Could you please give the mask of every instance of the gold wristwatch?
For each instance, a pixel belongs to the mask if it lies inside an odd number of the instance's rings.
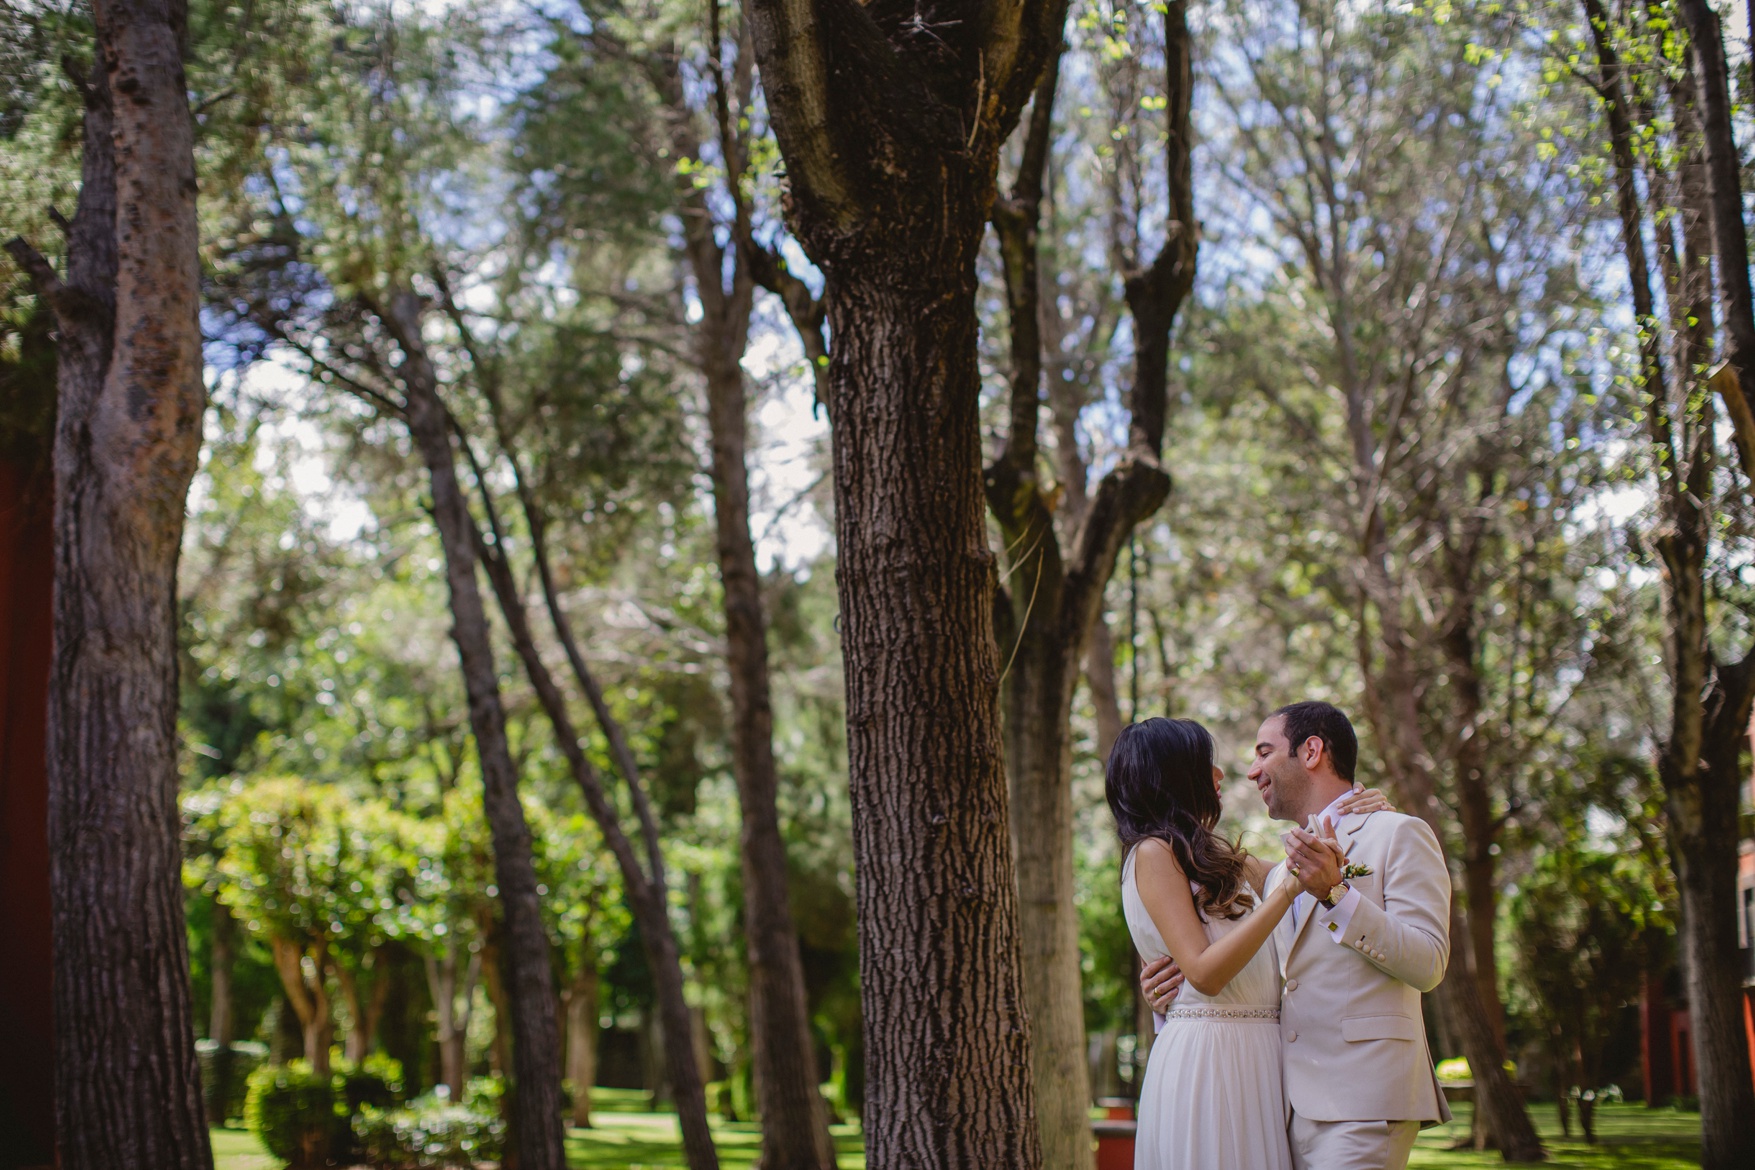
[[[1323,905],[1331,910],[1337,907],[1340,902],[1350,890],[1350,886],[1344,879],[1332,887],[1320,900]]]

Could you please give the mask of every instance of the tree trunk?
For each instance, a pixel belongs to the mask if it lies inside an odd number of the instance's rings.
[[[460,988],[458,975],[459,961],[456,942],[448,941],[443,958],[428,953],[423,956],[429,991],[434,1004],[435,1020],[434,1038],[440,1057],[439,1082],[447,1086],[452,1100],[461,1101],[466,1083],[465,1047],[473,994],[481,963],[480,953],[471,955]]]
[[[774,753],[766,618],[749,519],[746,386],[742,367],[753,302],[755,252],[742,199],[736,196],[728,246],[720,246],[705,193],[683,174],[685,247],[702,305],[702,320],[693,328],[696,353],[706,386],[718,559],[721,579],[732,724],[733,770],[739,797],[746,957],[749,977],[749,1032],[762,1137],[760,1161],[765,1170],[825,1170],[836,1163],[825,1104],[819,1091],[803,970],[789,903],[786,854],[776,806],[778,777]],[[742,182],[743,143],[734,127],[728,81],[720,62],[719,8],[716,0],[709,9],[720,151],[734,192]],[[679,158],[699,155],[699,143],[679,75],[672,68],[664,77]],[[738,58],[745,89],[751,64],[746,52]],[[813,332],[802,326],[799,333],[808,351]]]
[[[1366,546],[1360,567],[1366,593],[1378,615],[1378,646],[1384,655],[1381,674],[1376,668],[1369,637],[1362,623],[1359,638],[1360,667],[1365,677],[1370,722],[1408,813],[1422,817],[1442,841],[1443,833],[1436,783],[1427,762],[1433,758],[1421,740],[1419,700],[1421,688],[1408,651],[1412,641],[1402,622],[1402,598],[1389,571],[1386,538],[1380,517],[1367,518]],[[1437,994],[1453,1028],[1457,1031],[1474,1077],[1479,1140],[1488,1140],[1510,1161],[1539,1161],[1546,1155],[1520,1093],[1503,1067],[1505,1058],[1469,963],[1456,961],[1471,948],[1467,924],[1453,898],[1449,933],[1452,958]]]
[[[326,983],[328,962],[327,954],[320,940],[310,956],[315,977],[308,980],[304,972],[305,950],[301,943],[273,935],[269,940],[272,957],[288,1002],[293,1009],[297,1022],[304,1058],[318,1075],[326,1075],[330,1070],[330,1053],[334,1032],[332,1007]]]
[[[591,1096],[596,1074],[599,1022],[599,975],[595,956],[588,948],[568,999],[568,1076],[573,1084],[572,1125],[581,1128],[591,1128]]]
[[[875,1166],[1034,1166],[1040,1157],[1034,1119],[1005,788],[995,684],[999,666],[991,632],[993,575],[980,494],[973,260],[977,223],[940,242],[945,256],[875,256],[869,271],[841,275],[829,285],[837,532],[866,1036],[870,1163]]]
[[[68,235],[66,281],[21,238],[7,245],[57,319],[57,402],[55,457],[54,643],[48,706],[49,831],[54,948],[55,1090],[59,1164],[67,1169],[211,1166],[195,1048],[179,852],[175,582],[187,490],[196,467],[204,404],[192,126],[181,59],[186,13],[182,3],[100,0],[93,5],[97,44],[94,75],[75,80],[84,92],[83,185]]]
[[[1016,183],[992,213],[1004,268],[1012,341],[1011,401],[1006,450],[985,472],[986,499],[1003,536],[1008,580],[1001,616],[1006,757],[1024,975],[1030,1008],[1038,1120],[1045,1164],[1073,1168],[1090,1166],[1090,1075],[1085,1043],[1072,837],[1071,709],[1087,640],[1100,615],[1102,596],[1122,544],[1138,523],[1162,505],[1170,484],[1158,461],[1164,426],[1169,332],[1193,279],[1196,241],[1187,153],[1191,69],[1184,4],[1172,3],[1165,8],[1170,213],[1164,248],[1149,266],[1126,273],[1125,289],[1135,326],[1135,380],[1130,397],[1129,451],[1088,500],[1069,481],[1084,474],[1062,403],[1056,403],[1061,452],[1073,538],[1065,555],[1038,473],[1042,354],[1039,224],[1059,67],[1058,54],[1050,59],[1036,90]]]
[[[444,553],[453,620],[451,635],[458,648],[483,781],[483,803],[493,845],[496,880],[503,917],[506,994],[513,1040],[511,1117],[521,1170],[562,1170],[564,1166],[556,999],[532,853],[531,835],[518,794],[518,777],[510,755],[489,627],[476,576],[476,528],[457,478],[448,415],[437,394],[437,378],[420,338],[422,306],[415,294],[398,290],[380,315],[402,349],[407,426],[429,474],[433,512]]]
[[[1036,1167],[1042,1158],[1037,1128],[997,691],[1001,669],[993,636],[995,576],[983,512],[975,264],[994,187],[998,155],[1060,37],[1066,5],[1050,0],[995,6],[950,0],[935,9],[932,36],[919,35],[919,15],[895,6],[753,0],[747,7],[773,125],[787,168],[789,225],[824,275],[830,337],[829,394],[867,1074],[868,1164],[876,1170],[965,1166]]]
[[[213,926],[210,958],[211,974],[211,997],[208,1036],[216,1045],[211,1064],[212,1082],[203,1086],[209,1126],[222,1126],[225,1122],[232,1091],[234,1054],[231,1047],[236,1038],[232,980],[235,962],[237,923],[226,904],[215,897],[212,904]]]
[[[762,1129],[761,1165],[772,1170],[821,1170],[835,1161],[814,1059],[802,965],[789,904],[786,855],[776,805],[778,777],[772,742],[773,727],[764,608],[749,521],[749,492],[745,451],[747,406],[742,366],[742,329],[733,342],[703,354],[707,386],[718,553],[723,593],[732,716],[732,751],[741,817],[740,848],[750,1003],[749,1031]]]
[[[1682,904],[1681,946],[1699,1073],[1702,1126],[1702,1166],[1710,1170],[1755,1164],[1755,1084],[1745,1030],[1736,923],[1737,805],[1743,775],[1738,762],[1748,722],[1749,659],[1737,667],[1718,665],[1710,700],[1718,703],[1707,719],[1699,756],[1669,752],[1659,770],[1665,784],[1674,865]],[[1697,81],[1696,98],[1705,152],[1727,355],[1737,378],[1720,388],[1732,420],[1745,474],[1755,465],[1755,431],[1746,394],[1755,390],[1755,305],[1752,301],[1740,157],[1735,140],[1727,63],[1720,21],[1707,0],[1681,0],[1680,10],[1688,28]],[[1710,657],[1710,650],[1689,631],[1688,657]],[[1686,697],[1697,703],[1699,688]]]
[[[639,927],[653,981],[659,1021],[668,1036],[688,1037],[691,1029],[678,950],[669,916],[667,887],[656,822],[639,773],[620,726],[608,710],[600,687],[589,671],[563,611],[545,550],[543,519],[527,491],[515,456],[502,430],[501,441],[512,464],[548,611],[582,690],[586,693],[626,777],[646,850],[648,870],[644,871],[597,771],[583,749],[565,699],[537,649],[526,610],[508,564],[481,468],[474,468],[497,540],[490,548],[471,521],[470,536],[485,567],[513,643],[580,791],[620,870],[629,907]],[[685,1154],[691,1170],[717,1170],[718,1160],[707,1117],[704,1086],[689,1044],[665,1046],[668,1081],[676,1101]]]
[[[1448,715],[1455,739],[1450,750],[1458,812],[1464,839],[1462,863],[1468,946],[1452,957],[1463,956],[1499,1051],[1505,1048],[1504,1011],[1497,987],[1496,916],[1498,901],[1494,852],[1500,827],[1492,808],[1477,627],[1480,546],[1490,503],[1498,482],[1497,450],[1491,447],[1470,467],[1459,467],[1456,474],[1475,477],[1479,484],[1479,506],[1463,517],[1457,530],[1446,535],[1444,573],[1449,595],[1448,610],[1439,639],[1454,700]]]
[[[1713,713],[1706,724],[1701,764],[1692,775],[1675,776],[1673,768],[1659,766],[1666,790],[1666,809],[1682,909],[1681,935],[1682,969],[1691,1019],[1702,1117],[1702,1168],[1713,1170],[1749,1166],[1755,1158],[1755,1112],[1747,1107],[1752,1088],[1736,929],[1737,905],[1736,870],[1722,861],[1737,851],[1739,787],[1748,777],[1739,764],[1750,716],[1749,662],[1720,668],[1707,702]]]
[[[343,1046],[345,1060],[358,1067],[374,1047],[378,1022],[381,1016],[389,981],[377,971],[382,965],[381,948],[375,948],[365,956],[358,973],[337,963],[335,971],[351,1021]]]

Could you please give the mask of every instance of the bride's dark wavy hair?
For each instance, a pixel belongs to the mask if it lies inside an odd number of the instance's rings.
[[[1247,880],[1244,851],[1216,831],[1221,806],[1213,782],[1214,742],[1205,727],[1191,720],[1154,717],[1129,725],[1120,732],[1112,748],[1106,768],[1106,794],[1125,853],[1150,837],[1168,843],[1186,876],[1197,885],[1194,895],[1197,908],[1206,918],[1239,918],[1255,901]]]

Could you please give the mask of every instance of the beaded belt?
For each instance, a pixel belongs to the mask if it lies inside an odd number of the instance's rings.
[[[1168,1019],[1251,1020],[1279,1021],[1280,1011],[1277,1007],[1256,1006],[1188,1005],[1184,1006],[1173,1006],[1166,1015]]]

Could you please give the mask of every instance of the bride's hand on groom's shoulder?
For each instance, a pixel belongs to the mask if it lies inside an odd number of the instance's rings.
[[[1182,972],[1172,959],[1166,957],[1150,961],[1142,969],[1140,984],[1142,995],[1155,1012],[1163,1014],[1172,1006],[1184,980]]]

